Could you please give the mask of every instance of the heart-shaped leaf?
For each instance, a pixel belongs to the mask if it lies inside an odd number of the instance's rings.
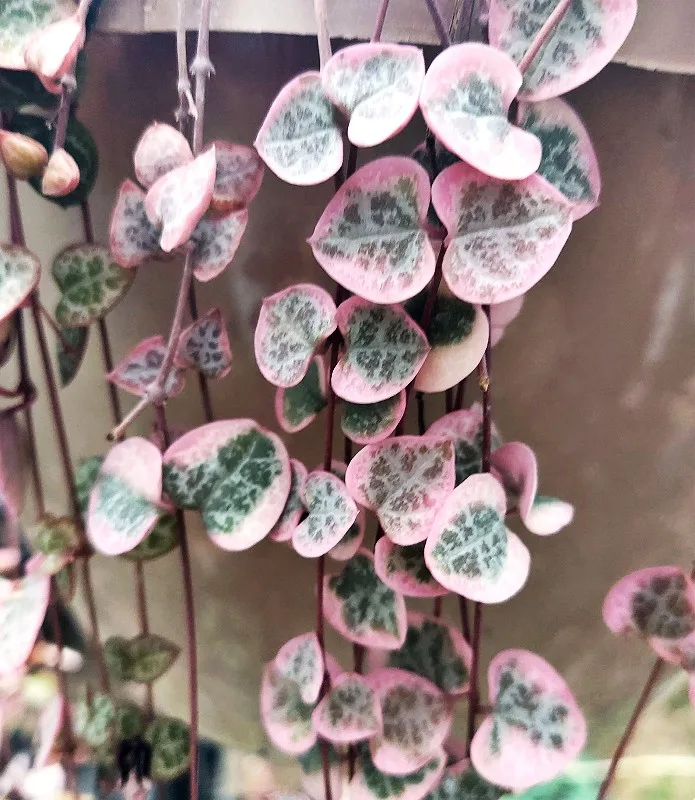
[[[499,800],[507,794],[506,790],[492,784],[480,776],[470,765],[469,761],[465,760],[460,763],[447,768],[439,783],[423,800]]]
[[[62,695],[57,694],[41,709],[37,726],[38,745],[34,759],[33,769],[39,769],[45,766],[56,744],[64,722],[66,702]]]
[[[37,286],[40,276],[40,264],[37,257],[25,248],[16,245],[4,244],[0,246],[0,321],[4,320],[20,308]]]
[[[13,0],[0,6],[0,67],[15,70],[25,70],[26,66],[23,53],[26,43],[35,32],[55,22],[68,17],[75,12],[75,4],[69,0]]]
[[[356,772],[350,783],[349,794],[351,800],[421,800],[439,781],[446,763],[445,752],[440,748],[432,753],[430,759],[422,768],[405,775],[391,775],[383,772],[376,767],[370,753],[369,744],[359,745]]]
[[[112,447],[101,466],[98,478],[90,495],[87,518],[87,534],[95,549],[106,555],[119,555],[133,548],[144,539],[158,521],[162,487],[162,457],[160,451],[149,441],[140,437],[132,437]]]
[[[109,232],[109,244],[111,255],[117,263],[126,268],[137,267],[159,251],[159,243],[160,231],[149,220],[145,211],[145,192],[130,180],[125,180],[122,184],[111,216]]]
[[[589,80],[608,64],[625,40],[635,20],[638,0],[594,0],[590,2],[572,2],[524,73],[524,81],[520,96],[528,100],[542,100],[563,94]],[[543,26],[556,9],[558,1],[538,3],[534,0],[491,0],[489,8],[489,39],[491,44],[509,54],[519,64]]]
[[[345,182],[326,207],[309,241],[317,261],[334,280],[359,296],[377,303],[395,303],[412,297],[425,287],[435,272],[435,255],[425,230],[425,220],[430,197],[429,178],[423,168],[407,157],[386,157],[372,162],[360,169]]]
[[[362,444],[377,443],[388,437],[394,432],[404,415],[407,401],[405,389],[401,391],[393,397],[374,403],[361,404],[348,402],[344,403],[341,421],[341,428],[344,434],[355,443]]]
[[[157,379],[165,358],[166,344],[162,336],[158,335],[143,340],[126,355],[106,377],[111,382],[120,388],[138,396],[144,396],[152,383]],[[169,397],[175,396],[183,390],[184,384],[183,374],[180,368],[173,365],[164,386],[164,390]]]
[[[5,517],[18,518],[24,506],[26,490],[26,466],[29,460],[26,445],[14,414],[0,414],[0,505]]]
[[[177,349],[176,362],[182,368],[193,367],[209,378],[221,378],[227,375],[231,369],[232,352],[225,320],[219,308],[213,308],[182,331]]]
[[[481,403],[474,403],[470,408],[452,412],[441,417],[430,426],[427,432],[427,436],[445,437],[452,442],[455,454],[456,485],[460,484],[470,476],[481,471],[482,465],[483,416]],[[493,451],[500,445],[501,439],[497,428],[492,422],[491,431],[491,446]]]
[[[303,502],[309,514],[294,531],[292,539],[293,547],[299,555],[309,558],[317,557],[325,554],[341,541],[357,518],[358,509],[348,492],[347,488],[341,480],[331,473],[322,471],[315,471],[309,474],[304,484]]]
[[[312,714],[315,704],[303,702],[299,686],[296,682],[282,675],[272,661],[264,668],[261,690],[260,703],[261,717],[266,733],[273,744],[282,751],[294,755],[303,753],[310,749],[316,741],[316,734],[312,725]]]
[[[536,136],[511,124],[508,120],[508,111],[522,83],[522,76],[512,59],[496,48],[477,43],[464,43],[445,49],[432,63],[423,84],[420,103],[425,120],[438,139],[452,152],[484,174],[500,179],[515,180],[526,178],[535,172],[541,162],[541,144]]]
[[[360,550],[345,566],[339,575],[327,576],[324,583],[324,614],[329,623],[343,636],[353,642],[377,649],[396,649],[402,645],[406,632],[406,611],[404,599],[383,583],[375,572],[373,556],[366,550]]]
[[[90,698],[86,697],[79,701],[73,709],[72,715],[75,733],[83,742],[93,748],[102,748],[113,743],[117,734],[117,717],[116,708],[112,699],[106,693],[96,692]]]
[[[355,521],[343,537],[340,542],[331,549],[328,554],[331,558],[337,561],[347,561],[354,557],[360,548],[362,544],[366,530],[367,521],[364,509],[358,506],[358,513]],[[337,460],[333,460],[331,466],[331,472],[342,481],[345,481],[347,467],[345,463]],[[320,464],[319,469],[323,467]]]
[[[489,327],[487,317],[481,308],[441,292],[437,297],[426,333],[431,349],[415,380],[414,389],[429,393],[440,392],[452,387],[471,374],[480,362],[487,346],[489,334]],[[406,310],[419,325],[425,308],[427,293],[423,292],[405,304]]]
[[[396,395],[412,381],[423,364],[430,349],[424,334],[400,306],[379,306],[353,296],[339,306],[337,313],[337,321],[345,342],[346,350],[332,374],[331,383],[336,394],[345,400],[356,403],[375,402],[388,399]]]
[[[267,166],[280,178],[289,183],[302,186],[319,184],[329,179],[343,166],[343,138],[336,111],[325,92],[319,72],[306,72],[295,77],[282,89],[273,102],[258,133],[254,145]]]
[[[603,606],[603,619],[608,628],[615,634],[622,635],[634,631],[650,639],[655,638],[672,641],[687,637],[695,632],[695,586],[692,580],[681,568],[674,566],[662,566],[638,570],[620,579],[607,594]]]
[[[324,356],[315,356],[311,361],[307,371],[298,384],[292,387],[276,389],[275,402],[275,409],[276,417],[282,429],[289,433],[295,433],[309,426],[318,414],[327,404],[327,371]]]
[[[170,252],[188,241],[210,204],[215,180],[216,164],[215,148],[213,146],[189,163],[176,168],[165,174],[154,183],[148,191],[145,200],[145,211],[151,223],[157,227],[161,226],[160,247],[165,252]]]
[[[404,45],[375,42],[349,46],[337,52],[323,67],[321,74],[324,89],[334,104],[349,117],[348,138],[357,147],[370,147],[381,143],[394,136],[404,128],[417,110],[420,90],[425,74],[425,65],[422,51],[418,48]]]
[[[52,23],[35,32],[28,40],[24,49],[24,60],[27,68],[34,72],[48,89],[52,89],[54,85],[74,69],[76,59],[85,42],[85,33],[84,22],[80,14],[75,13],[66,18]]]
[[[486,780],[516,792],[550,780],[560,774],[582,749],[586,738],[586,724],[580,709],[565,681],[550,664],[535,654],[522,650],[507,650],[498,654],[491,662],[488,671],[488,683],[493,712],[482,723],[475,734],[471,749],[471,759],[476,771]]]
[[[356,502],[375,512],[387,536],[396,544],[407,545],[423,541],[427,536],[438,510],[454,486],[454,454],[451,442],[437,437],[402,436],[385,440],[379,444],[366,446],[352,459],[346,473],[346,485]]]
[[[189,732],[187,727],[182,721],[172,718],[157,716],[146,729],[144,738],[149,742],[152,748],[151,777],[153,781],[171,781],[186,772],[189,768]]]
[[[567,502],[555,497],[537,494],[532,505],[523,521],[526,528],[532,533],[543,536],[553,534],[572,523],[574,516],[574,506]]]
[[[194,275],[200,282],[207,282],[218,276],[232,261],[236,253],[246,228],[248,220],[248,212],[245,208],[237,211],[231,211],[219,216],[207,216],[202,218],[196,226],[191,236],[194,247],[193,255]]]
[[[530,566],[530,553],[519,538],[505,527],[506,499],[504,489],[497,479],[488,474],[471,475],[449,495],[431,527],[425,548],[425,560],[434,578],[449,590],[478,602],[497,603],[507,600],[519,591],[527,580]]]
[[[441,691],[429,681],[417,675],[400,669],[382,668],[369,673],[367,679],[379,699],[383,720],[383,732],[371,742],[371,752],[374,764],[382,772],[395,775],[405,775],[425,766],[436,752],[448,734],[452,721],[452,707]]]
[[[407,597],[440,597],[448,594],[448,590],[441,586],[432,576],[425,562],[424,555],[424,542],[405,546],[396,545],[385,535],[375,544],[375,569],[382,581],[391,588]]]
[[[374,651],[370,656],[370,668],[387,667],[405,670],[428,680],[448,695],[461,695],[467,692],[469,684],[469,675],[472,658],[471,648],[458,630],[438,619],[415,612],[408,612],[408,629],[405,642],[399,650],[384,652]]]
[[[382,728],[381,710],[376,693],[363,676],[353,673],[344,673],[338,677],[313,713],[313,725],[319,736],[332,742],[346,744],[358,742],[370,738],[380,732]]]
[[[56,308],[56,318],[63,327],[74,327],[87,326],[106,315],[126,294],[135,277],[135,273],[122,267],[113,261],[107,249],[99,245],[82,244],[69,246],[60,252],[53,261],[52,275],[62,293],[62,297]]]
[[[216,151],[217,166],[211,206],[217,212],[237,211],[243,209],[253,200],[260,188],[264,173],[263,163],[256,150],[251,147],[216,139],[213,143]]]
[[[104,459],[101,455],[85,458],[80,460],[75,469],[75,489],[80,509],[83,516],[86,514],[89,503],[89,497],[98,477]]]
[[[0,676],[9,675],[22,667],[29,657],[44,619],[49,600],[50,582],[48,576],[32,575],[13,582],[0,577]]]
[[[538,172],[567,198],[571,205],[574,220],[583,217],[598,205],[601,188],[601,180],[598,162],[589,134],[576,112],[562,99],[558,98],[537,103],[520,103],[517,116],[521,127],[537,136],[542,146],[542,157]]]
[[[202,510],[203,521],[211,538],[222,549],[235,551],[249,548],[265,537],[279,519],[289,495],[291,476],[289,459],[282,441],[274,434],[265,430],[251,419],[219,421],[202,426],[184,435],[172,444],[164,455],[164,487],[167,494],[178,507]]]
[[[448,247],[443,262],[443,275],[450,289],[457,297],[472,303],[498,303],[522,295],[543,277],[555,263],[570,233],[572,225],[572,210],[565,198],[540,176],[534,175],[522,181],[499,181],[486,176],[465,164],[461,163],[448,168],[437,177],[432,188],[432,202],[448,233]]]
[[[274,541],[281,542],[290,540],[301,518],[305,511],[302,499],[304,494],[304,485],[307,478],[307,469],[302,463],[295,459],[290,459],[291,477],[290,491],[281,515],[268,536]]]
[[[336,309],[333,300],[325,290],[311,284],[297,284],[264,299],[259,316],[254,339],[256,361],[263,376],[274,385],[280,387],[289,387],[297,385],[307,372],[315,350],[336,329]]]
[[[177,518],[171,514],[165,513],[160,516],[155,525],[146,537],[134,548],[123,555],[125,559],[147,561],[157,559],[171,552],[178,545],[179,539]]]
[[[193,161],[193,155],[187,140],[183,134],[168,124],[153,122],[144,131],[136,146],[133,157],[135,175],[142,186],[149,188],[160,178],[174,169],[180,167]]]
[[[104,645],[104,654],[107,666],[112,676],[118,680],[142,683],[151,683],[163,675],[171,666],[179,655],[180,648],[171,642],[159,636],[152,634],[142,634],[131,639],[127,639],[121,636],[113,636],[107,639]]]
[[[84,358],[89,340],[89,328],[85,327],[61,328],[61,334],[56,340],[56,354],[60,384],[62,388],[67,387],[75,378]]]
[[[307,703],[315,703],[319,696],[324,676],[324,660],[321,647],[316,634],[312,632],[295,637],[284,644],[277,653],[273,663],[278,672],[284,677],[296,683],[299,688],[302,700]]]

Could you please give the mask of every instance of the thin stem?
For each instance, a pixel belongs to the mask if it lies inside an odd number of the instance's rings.
[[[33,491],[36,508],[37,517],[43,516],[45,512],[45,498],[39,466],[36,435],[31,405],[27,405],[24,411],[26,428],[30,457],[30,465]],[[24,322],[24,309],[17,314],[16,319],[20,376],[20,385],[27,387],[30,383],[26,337]]]
[[[332,56],[332,51],[329,28],[326,0],[314,0],[314,10],[317,28],[317,36],[320,64],[321,70]]]
[[[188,117],[195,115],[195,106],[192,94],[188,68],[186,41],[186,29],[185,20],[186,0],[177,0],[176,50],[177,54],[177,88],[179,103],[175,116],[181,132],[185,129]]]
[[[436,618],[440,618],[442,614],[443,597],[439,596],[434,598],[433,607],[433,616]]]
[[[61,81],[61,97],[57,115],[55,121],[55,133],[52,152],[62,149],[65,144],[67,129],[72,103],[72,98],[76,85],[74,68],[65,75]]]
[[[470,690],[468,704],[467,736],[466,743],[466,757],[470,757],[470,750],[475,730],[475,720],[478,708],[479,696],[478,678],[480,657],[480,647],[482,632],[482,615],[483,607],[481,603],[477,602],[474,605],[473,628],[471,647],[472,647],[472,658],[470,676]]]
[[[213,421],[214,417],[208,379],[202,371],[197,371],[198,382],[204,414],[205,420],[209,423]],[[192,321],[198,320],[199,315],[195,285],[195,281],[191,281],[189,290],[188,305],[190,314]]]
[[[463,406],[465,396],[466,382],[466,378],[462,379],[457,386],[456,393],[454,403],[454,410],[461,410]]]
[[[140,631],[142,635],[148,635],[150,630],[149,625],[144,568],[143,562],[137,558],[134,565],[134,574],[136,593],[137,607]],[[148,718],[153,717],[154,705],[153,683],[149,681],[146,685],[145,698],[146,696],[146,705],[145,710]]]
[[[374,42],[379,42],[381,38],[390,1],[391,0],[382,0],[379,8],[371,41]]]
[[[459,607],[461,627],[462,634],[465,640],[470,644],[471,640],[471,635],[468,608],[468,603],[466,598],[462,596],[459,596]]]
[[[186,627],[188,668],[189,718],[190,742],[189,749],[190,795],[191,800],[198,800],[199,770],[199,723],[197,646],[195,612],[191,560],[184,515],[182,510],[178,509],[176,515],[180,546],[181,566],[184,589],[185,619]],[[155,411],[164,441],[165,448],[169,446],[171,438],[163,405],[155,405]]]
[[[445,48],[451,46],[451,39],[447,28],[438,5],[437,0],[425,0],[428,10],[441,44]]]
[[[93,585],[89,561],[89,557],[84,557],[81,564],[82,575],[85,597],[92,635],[92,645],[98,667],[100,684],[103,692],[109,693],[110,689],[110,681],[100,637],[98,618]]]
[[[547,40],[561,21],[572,4],[573,0],[561,0],[556,7],[539,30],[531,44],[519,63],[518,68],[523,75],[532,63]]]
[[[105,320],[100,318],[97,325],[98,329],[102,356],[102,360],[105,374],[111,373],[114,368],[113,358],[109,334]],[[116,426],[122,420],[122,409],[120,399],[117,388],[114,384],[107,380],[106,385],[113,422]]]
[[[639,720],[657,683],[660,678],[665,667],[665,662],[657,658],[652,668],[625,730],[612,757],[606,776],[600,788],[597,800],[604,800],[614,780],[619,763],[629,744],[637,726]]]
[[[416,396],[418,420],[418,429],[419,435],[424,435],[427,427],[425,412],[425,398],[423,392],[416,392]]]

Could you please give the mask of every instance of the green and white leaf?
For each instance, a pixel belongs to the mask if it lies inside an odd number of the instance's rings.
[[[61,336],[57,337],[56,344],[56,351],[60,384],[64,388],[69,385],[76,376],[86,352],[89,338],[89,327],[84,327],[61,328]]]
[[[37,258],[25,248],[8,244],[0,245],[0,321],[4,320],[21,306],[37,285],[40,275],[40,264]]]
[[[162,557],[175,549],[178,544],[178,524],[176,518],[173,514],[162,514],[152,530],[141,543],[123,555],[125,559],[148,561]]]
[[[356,800],[416,800],[423,797],[438,780],[444,768],[445,758],[443,751],[434,754],[428,763],[420,769],[405,775],[393,775],[382,772],[375,766],[370,753],[369,745],[365,743],[359,746],[356,773],[350,784],[350,797]]]
[[[95,748],[100,748],[113,742],[117,733],[117,712],[112,700],[106,693],[98,692],[93,695],[91,703],[86,697],[77,703],[73,711],[73,724],[76,735],[89,746]]]
[[[120,636],[110,637],[104,644],[104,653],[108,669],[115,678],[122,681],[131,681],[139,683],[151,683],[163,675],[171,666],[181,650],[173,643],[159,636],[151,634],[142,634],[129,640]]]
[[[325,365],[322,357],[315,357],[311,362],[306,373],[299,383],[292,387],[277,389],[276,413],[279,423],[284,430],[291,433],[300,431],[309,425],[327,404],[325,372]]]
[[[75,472],[75,485],[77,497],[82,514],[86,514],[89,502],[89,497],[98,477],[101,466],[104,460],[104,456],[94,456],[82,459],[78,462]]]
[[[71,0],[4,0],[0,5],[0,67],[16,70],[26,69],[24,57],[24,48],[31,36],[49,24],[65,19],[76,11],[76,4]]]
[[[151,776],[154,781],[171,781],[188,770],[189,764],[189,734],[188,727],[179,720],[162,716],[157,716],[147,729],[144,738],[152,745],[152,755]]]

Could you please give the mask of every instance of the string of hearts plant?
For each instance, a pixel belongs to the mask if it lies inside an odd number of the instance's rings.
[[[247,549],[267,537],[316,560],[316,628],[285,643],[263,672],[260,703],[267,735],[278,748],[299,758],[310,797],[394,800],[498,798],[554,779],[583,748],[587,726],[570,689],[553,667],[535,653],[511,648],[495,655],[488,667],[489,705],[480,700],[480,654],[484,605],[508,601],[523,588],[532,565],[524,540],[506,526],[515,517],[532,535],[554,535],[572,522],[572,505],[538,493],[537,457],[525,443],[503,442],[491,416],[491,351],[521,309],[524,295],[553,267],[576,221],[597,206],[601,179],[588,132],[561,95],[590,79],[611,60],[636,18],[636,0],[600,0],[590,6],[571,0],[491,0],[485,26],[489,43],[454,43],[434,0],[425,0],[444,48],[428,67],[419,48],[380,42],[389,3],[381,0],[372,41],[332,53],[325,2],[315,0],[321,69],[296,76],[276,97],[252,147],[203,139],[210,2],[203,0],[191,96],[179,2],[178,83],[180,129],[154,122],[143,134],[134,151],[134,177],[122,183],[112,216],[108,252],[93,243],[87,205],[83,205],[86,241],[59,254],[52,269],[62,295],[56,314],[64,381],[73,376],[87,343],[87,325],[99,324],[114,422],[109,453],[72,468],[36,292],[39,264],[24,246],[14,179],[10,179],[12,245],[0,248],[1,318],[16,326],[21,374],[14,409],[2,415],[3,508],[15,521],[22,506],[10,481],[14,413],[24,412],[31,439],[31,392],[21,310],[28,303],[38,336],[73,510],[71,519],[46,517],[33,444],[36,503],[43,514],[34,543],[42,555],[17,578],[16,546],[3,552],[9,576],[0,599],[2,674],[17,676],[38,650],[37,635],[60,577],[81,559],[95,643],[100,641],[88,570],[91,551],[134,559],[141,631],[136,639],[110,638],[100,650],[102,686],[71,708],[65,691],[39,718],[39,752],[21,780],[30,781],[57,750],[68,766],[83,746],[92,758],[117,767],[132,797],[142,792],[146,777],[164,781],[191,769],[191,798],[198,798],[196,638],[190,563],[183,511],[198,511],[212,541],[227,552]],[[318,469],[291,458],[282,438],[250,419],[214,420],[208,402],[205,425],[172,437],[163,408],[167,400],[183,390],[188,367],[211,379],[227,376],[232,359],[224,319],[218,308],[198,316],[193,286],[219,276],[235,255],[263,175],[263,162],[280,179],[297,186],[335,182],[335,189],[308,242],[317,262],[336,284],[335,297],[313,283],[283,287],[262,302],[254,348],[260,373],[275,387],[277,424],[290,435],[325,415],[325,448]],[[5,68],[33,70],[60,97],[53,127],[14,114],[0,141],[4,162],[17,178],[41,178],[44,195],[68,197],[94,178],[70,145],[77,71],[89,4],[83,0],[75,12],[41,19],[29,44],[16,33]],[[640,572],[621,581],[606,600],[605,620],[617,633],[636,628],[663,659],[694,671],[695,590],[691,578],[675,567]],[[190,727],[155,714],[151,685],[175,660],[179,648],[149,632],[142,563],[178,546],[181,552],[188,638]],[[103,316],[124,296],[139,265],[174,255],[184,262],[169,336],[149,336],[113,366]],[[410,155],[386,156],[358,166],[358,151],[382,144],[404,129],[419,110],[428,128],[424,143]],[[354,665],[346,671],[326,649],[324,621],[354,646]],[[109,678],[149,686],[143,710],[118,698]],[[662,668],[659,660],[600,792],[605,797],[642,705]],[[131,423],[152,406],[156,415],[152,438],[124,437]],[[444,391],[447,413],[427,426],[426,398]],[[443,598],[458,596],[461,631],[442,619]],[[464,408],[466,381],[476,370],[483,401]],[[458,703],[467,703],[465,740],[450,735]],[[333,457],[337,409],[345,444],[343,463]],[[431,598],[432,614],[407,611],[406,598]],[[141,399],[123,416],[116,387]],[[407,410],[417,402],[417,434],[405,433]],[[367,534],[371,517],[377,521],[373,547]],[[40,143],[49,130],[52,154]],[[339,565],[326,575],[326,557]]]

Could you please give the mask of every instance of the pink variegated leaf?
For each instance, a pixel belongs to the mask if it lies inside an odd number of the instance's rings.
[[[238,211],[246,207],[254,199],[260,188],[264,173],[263,163],[256,150],[251,147],[216,139],[212,144],[216,147],[217,165],[215,182],[211,204],[211,208],[218,212]]]
[[[382,581],[388,586],[406,597],[441,597],[448,594],[448,590],[443,587],[434,579],[425,562],[424,555],[424,543],[402,546],[394,544],[388,536],[384,536],[375,544],[375,569]]]
[[[47,576],[31,575],[16,581],[10,581],[0,577],[0,677],[4,677],[20,669],[29,657],[44,619],[49,600],[50,588],[50,580]]]
[[[303,557],[312,558],[324,555],[342,540],[356,520],[358,512],[357,506],[351,498],[343,481],[331,473],[322,471],[311,472],[304,483],[303,504],[307,510],[308,515],[293,532],[292,543],[295,551]]]
[[[27,447],[14,414],[2,414],[0,418],[0,505],[5,513],[6,524],[13,524],[19,517],[24,506],[26,490]]]
[[[145,203],[145,211],[151,223],[161,228],[160,247],[165,252],[170,252],[188,241],[210,204],[214,185],[216,168],[216,155],[214,145],[192,161],[168,172],[156,181],[147,192]]]
[[[150,222],[145,211],[145,192],[130,180],[125,180],[121,185],[116,203],[112,212],[109,231],[109,245],[112,256],[122,267],[135,268],[159,251],[160,230]]]
[[[432,200],[438,215],[448,231],[448,248],[443,260],[443,275],[448,286],[456,296],[471,303],[497,303],[512,299],[524,293],[542,278],[555,263],[570,233],[572,225],[572,209],[564,196],[537,174],[520,181],[501,181],[484,175],[466,164],[458,163],[443,171],[433,183]]]
[[[519,104],[518,117],[520,126],[537,136],[542,146],[542,156],[538,173],[560,191],[572,206],[573,219],[577,220],[586,215],[598,205],[601,188],[601,180],[598,162],[589,134],[580,118],[568,103],[561,99],[557,98],[537,103],[523,103]]]
[[[660,566],[638,570],[620,579],[608,592],[603,605],[603,619],[608,628],[617,635],[625,635],[632,631],[650,639],[664,640],[668,643],[688,637],[695,632],[695,586],[689,575],[678,566]]]
[[[50,90],[50,85],[58,81],[72,69],[78,54],[84,45],[85,34],[84,19],[76,13],[66,18],[55,22],[40,29],[28,40],[24,49],[24,59],[26,68],[34,72]]]
[[[198,222],[191,236],[191,240],[194,246],[193,255],[194,275],[200,282],[207,282],[218,276],[234,259],[248,222],[248,212],[245,208],[237,211],[231,211],[219,216],[206,216]]]
[[[393,397],[373,403],[344,403],[341,421],[341,428],[344,434],[352,441],[359,444],[369,444],[379,442],[390,436],[394,432],[404,415],[407,402],[405,388]]]
[[[348,138],[357,147],[370,147],[381,143],[394,136],[404,128],[417,110],[420,90],[425,74],[425,65],[422,51],[418,48],[404,45],[374,42],[349,46],[339,51],[326,63],[321,72],[324,90],[334,104],[342,110],[349,119]]]
[[[282,429],[289,433],[295,433],[309,426],[327,404],[327,369],[324,357],[319,355],[313,358],[306,373],[296,386],[284,388],[280,387],[276,389],[275,402],[275,408],[276,418]]]
[[[515,595],[527,581],[530,565],[530,553],[519,538],[505,527],[506,499],[504,489],[498,480],[490,474],[477,474],[469,477],[449,495],[433,523],[425,547],[425,561],[434,578],[447,589],[477,602],[500,603]]]
[[[308,473],[306,467],[299,461],[295,459],[290,459],[291,481],[289,493],[285,505],[279,518],[270,532],[269,537],[272,541],[283,542],[290,540],[305,511],[302,499],[304,492],[304,486]]]
[[[386,157],[374,161],[360,169],[345,182],[326,207],[309,241],[317,261],[332,278],[355,294],[376,303],[397,303],[414,296],[425,287],[435,272],[435,255],[425,229],[425,223],[430,197],[429,179],[424,169],[411,159],[403,157]]]
[[[108,380],[120,388],[138,396],[144,396],[150,386],[158,376],[164,361],[166,349],[166,344],[162,336],[153,336],[142,341],[131,350],[116,366],[113,371],[106,376]],[[173,365],[171,370],[165,382],[164,388],[167,395],[172,396],[179,394],[182,390],[184,385],[182,370]]]
[[[58,198],[67,196],[77,188],[81,178],[78,163],[64,147],[53,151],[49,159],[41,180],[41,191],[44,196]]]
[[[414,379],[425,360],[430,349],[424,334],[402,307],[376,305],[357,297],[352,297],[340,305],[337,311],[337,321],[345,343],[345,350],[331,376],[331,384],[336,394],[347,401],[355,403],[374,403],[394,397]]]
[[[297,284],[264,299],[256,328],[254,342],[256,361],[263,376],[274,385],[280,387],[295,387],[306,374],[316,349],[336,329],[336,307],[331,297],[325,290],[311,284]]]
[[[420,103],[425,120],[439,140],[452,152],[484,174],[504,180],[517,180],[526,178],[535,172],[541,162],[541,144],[536,136],[511,124],[508,120],[508,110],[522,83],[522,76],[512,59],[498,49],[479,43],[465,43],[446,48],[432,63],[423,84]]]
[[[273,662],[280,674],[296,683],[299,687],[302,700],[307,703],[315,703],[318,699],[324,676],[324,661],[321,648],[316,634],[312,632],[295,637],[283,645],[278,652]]]
[[[65,709],[65,700],[61,694],[56,694],[41,710],[38,722],[38,748],[34,760],[34,768],[40,768],[46,765],[56,743],[63,724]]]
[[[358,746],[356,772],[349,785],[349,800],[422,800],[439,782],[446,764],[446,756],[442,748],[435,748],[424,766],[406,775],[390,775],[378,769],[375,765],[371,755],[369,745],[365,743]],[[457,796],[454,800],[461,800]]]
[[[313,712],[313,726],[320,737],[339,744],[348,744],[366,740],[382,731],[382,716],[378,698],[374,690],[363,676],[353,673],[343,673],[332,685],[328,693]]]
[[[455,455],[456,486],[471,475],[480,472],[482,468],[483,413],[481,404],[476,402],[470,408],[452,412],[441,417],[432,424],[427,431],[427,435],[447,438],[453,444]],[[491,429],[491,446],[493,451],[500,445],[501,440],[498,429],[493,422]]]
[[[516,509],[523,522],[527,516],[536,498],[538,486],[538,467],[535,452],[527,445],[520,442],[507,442],[499,446],[491,456],[491,466],[503,484],[507,497],[507,505],[509,509]]]
[[[574,506],[567,502],[555,497],[537,494],[532,505],[522,520],[527,530],[534,534],[543,536],[554,534],[573,522],[574,516]]]
[[[227,375],[231,369],[232,353],[225,320],[219,308],[212,308],[201,317],[182,331],[176,353],[175,363],[182,368],[193,367],[209,378],[221,378]]]
[[[403,598],[383,583],[375,572],[373,555],[367,549],[360,549],[354,557],[346,563],[340,575],[327,575],[324,582],[324,614],[329,623],[343,636],[350,641],[375,649],[395,649],[401,646],[405,638],[407,624],[405,602]]]
[[[451,764],[445,771],[438,785],[422,800],[500,800],[508,795],[506,790],[489,782],[480,776],[472,766],[469,759],[463,758],[457,763]]]
[[[148,440],[140,437],[132,437],[112,447],[101,465],[97,479],[90,495],[86,529],[88,538],[96,550],[106,555],[120,555],[131,550],[139,544],[155,526],[161,512],[162,480],[162,455],[155,445]]]
[[[566,11],[524,73],[524,80],[520,95],[523,99],[538,101],[564,94],[589,80],[608,64],[625,40],[634,23],[637,9],[637,0],[596,0],[590,4],[570,2]],[[539,3],[534,0],[491,0],[489,10],[489,42],[495,47],[509,54],[516,63],[520,63],[542,27],[557,8],[559,2]]]
[[[472,305],[446,293],[439,293],[425,334],[431,349],[415,380],[414,389],[428,393],[441,392],[456,385],[474,371],[480,362],[487,346],[489,333],[487,317],[481,307]],[[423,292],[405,304],[406,311],[420,324],[426,303],[427,292]]]
[[[21,0],[21,2],[3,3],[0,7],[0,68],[24,71],[27,67],[24,57],[24,51],[27,44],[35,34],[53,23],[72,17],[75,12],[75,3],[71,0]]]
[[[170,125],[162,123],[153,122],[145,129],[136,146],[133,157],[134,169],[137,179],[143,187],[149,188],[160,178],[170,171],[193,161],[193,155],[187,140],[184,135]]]
[[[215,421],[188,432],[168,448],[164,456],[164,490],[177,507],[200,510],[209,536],[222,549],[233,551],[248,549],[268,535],[280,518],[290,492],[291,478],[290,462],[284,445],[278,437],[249,419]]]
[[[586,738],[586,723],[574,696],[564,680],[551,665],[535,654],[522,650],[507,650],[498,654],[491,662],[488,671],[489,696],[494,710],[483,720],[474,737],[471,749],[471,760],[476,770],[484,779],[515,792],[549,781],[561,773],[583,748]]]
[[[358,513],[355,521],[343,537],[340,542],[331,549],[328,554],[331,558],[337,561],[347,561],[354,557],[359,550],[362,544],[366,530],[367,521],[364,509],[358,506]],[[331,466],[331,472],[342,481],[345,481],[347,467],[345,463],[337,460],[333,460]],[[322,469],[323,464],[316,468]]]
[[[382,772],[393,775],[406,775],[425,766],[447,737],[452,723],[453,707],[443,693],[430,681],[415,674],[401,669],[381,668],[369,673],[367,679],[379,699],[383,720],[383,732],[371,741],[370,748],[374,764]]]
[[[316,741],[316,733],[313,728],[312,721],[313,703],[307,703],[302,700],[300,688],[296,682],[282,675],[273,662],[265,666],[261,685],[260,702],[261,719],[266,732],[272,743],[283,752],[293,755],[299,755],[309,750]]]
[[[396,668],[408,671],[428,680],[446,694],[454,696],[465,694],[469,687],[469,677],[472,660],[472,650],[459,631],[442,620],[411,611],[408,615],[408,629],[405,642],[400,649],[386,652],[380,651],[371,651],[369,659],[370,670],[382,667]]]
[[[319,72],[306,72],[295,77],[281,90],[271,105],[254,143],[259,154],[269,168],[280,178],[289,183],[302,186],[319,184],[329,179],[343,166],[343,142],[342,133],[335,109],[325,92]]]
[[[5,320],[21,307],[36,287],[40,277],[41,267],[38,258],[24,247],[4,243],[0,248],[0,321]]]
[[[346,474],[346,485],[356,502],[375,512],[387,536],[396,544],[408,545],[423,541],[427,536],[437,512],[454,486],[454,451],[451,442],[445,439],[431,436],[402,436],[388,439],[378,444],[365,446],[351,461]]]

